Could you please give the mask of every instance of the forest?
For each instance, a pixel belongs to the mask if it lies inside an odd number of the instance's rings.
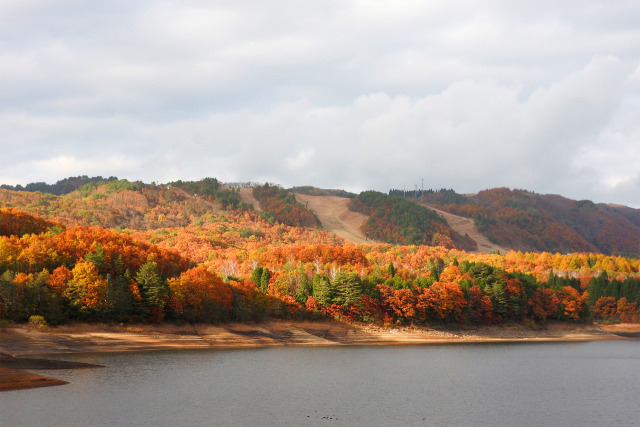
[[[640,320],[640,259],[591,251],[569,253],[514,251],[504,254],[483,254],[464,250],[459,236],[449,235],[440,216],[400,198],[369,191],[352,198],[356,210],[369,214],[368,231],[392,234],[394,243],[351,244],[314,226],[318,219],[285,190],[273,185],[255,186],[252,194],[268,209],[258,212],[239,201],[236,190],[226,188],[214,179],[191,182],[178,181],[164,185],[133,183],[123,180],[86,183],[65,196],[2,189],[0,215],[0,320],[25,323],[37,318],[51,325],[73,322],[155,323],[160,322],[257,322],[274,318],[316,319],[329,318],[382,325],[510,324],[542,324],[549,321],[578,322],[627,322]]]

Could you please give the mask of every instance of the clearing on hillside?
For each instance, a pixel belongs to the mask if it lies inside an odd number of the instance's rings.
[[[300,203],[306,206],[314,212],[320,221],[324,230],[333,233],[347,241],[358,244],[361,243],[376,243],[375,241],[367,239],[360,229],[369,218],[365,215],[351,211],[348,207],[350,199],[342,197],[330,196],[315,196],[295,194],[296,200]]]
[[[258,200],[253,196],[253,186],[248,188],[241,188],[238,194],[241,201],[245,203],[253,205],[254,210],[261,211],[260,204]]]
[[[451,228],[461,235],[467,234],[476,241],[478,248],[475,252],[482,253],[489,253],[497,251],[501,254],[507,254],[511,249],[495,244],[488,240],[488,238],[477,229],[473,220],[471,219],[449,213],[435,208],[427,204],[418,202],[417,203],[435,211],[440,215],[444,217]]]

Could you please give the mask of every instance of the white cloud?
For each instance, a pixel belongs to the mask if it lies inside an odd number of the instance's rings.
[[[510,2],[499,0],[447,2],[402,1],[214,2],[196,1],[81,3],[61,0],[0,3],[0,64],[0,149],[7,165],[0,176],[3,183],[52,182],[74,174],[102,174],[157,182],[213,176],[223,180],[273,181],[287,186],[305,184],[354,190],[412,187],[424,177],[426,186],[472,192],[495,186],[509,186],[585,199],[640,205],[638,137],[640,133],[640,45],[640,6],[637,2],[553,1]]]

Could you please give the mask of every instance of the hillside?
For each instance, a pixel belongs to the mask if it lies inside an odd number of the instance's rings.
[[[340,190],[326,190],[308,186],[304,187],[295,187],[290,190],[296,194],[296,199],[315,213],[320,220],[322,228],[341,237],[347,241],[355,243],[367,243],[380,242],[410,244],[437,244],[449,247],[457,247],[475,251],[477,247],[473,239],[468,237],[467,232],[473,228],[466,225],[469,220],[443,212],[448,218],[435,214],[431,207],[424,206],[428,209],[415,209],[404,200],[387,196],[377,192],[366,192],[356,195]],[[503,248],[495,249],[481,234],[476,232],[477,237],[486,241],[485,248],[506,252]],[[456,224],[457,228],[446,222],[453,220]]]
[[[258,322],[274,319],[312,320],[326,317],[380,325],[500,324],[506,322],[588,322],[594,319],[631,321],[640,317],[640,258],[587,253],[511,252],[487,254],[468,252],[455,247],[457,237],[438,213],[402,198],[371,192],[335,201],[324,196],[296,195],[277,186],[263,186],[266,195],[251,189],[262,210],[258,213],[241,201],[245,195],[211,180],[154,185],[117,180],[87,184],[66,195],[0,190],[0,320],[38,324],[80,322],[153,323],[165,320],[177,323]],[[314,206],[331,229],[347,225],[393,239],[396,243],[347,243],[337,234],[320,228],[285,224],[306,219]],[[426,237],[432,245],[419,244]],[[327,201],[342,206],[334,209]]]
[[[297,194],[274,185],[265,184],[237,190],[223,186],[215,179],[208,178],[195,182],[177,181],[164,185],[133,183],[123,180],[96,181],[91,180],[70,193],[57,196],[47,193],[0,189],[0,202],[4,205],[17,207],[68,226],[100,226],[120,229],[147,230],[204,225],[213,217],[227,211],[254,212],[264,221],[296,227],[303,227],[327,231],[349,242],[359,243],[386,242],[420,244],[439,244],[453,248],[476,249],[470,238],[467,242],[446,224],[445,220],[425,209],[392,218],[383,218],[372,208],[367,213],[354,211],[353,203],[359,196],[347,198],[350,194],[336,190],[324,190],[302,187],[303,194]],[[412,228],[410,240],[400,235],[409,223]],[[420,231],[420,225],[426,220],[429,224],[434,220],[433,227]],[[381,229],[395,230],[394,234],[374,233]],[[368,226],[371,235],[368,239],[365,235]],[[320,197],[308,194],[328,194]],[[395,203],[407,203],[399,198]],[[425,219],[419,220],[419,215],[426,215]],[[383,199],[388,197],[380,194]]]
[[[362,229],[367,237],[381,241],[406,245],[429,245],[470,250],[475,250],[478,244],[466,235],[460,235],[448,225],[445,219],[432,210],[412,203],[404,198],[386,195],[375,191],[364,191],[350,201],[349,209],[369,216]]]
[[[165,186],[145,185],[120,181],[113,181],[108,183],[88,184],[68,194],[59,196],[43,193],[20,192],[0,189],[0,201],[3,205],[16,207],[50,220],[69,226],[81,225],[86,226],[98,225],[108,228],[150,229],[170,227],[185,227],[192,223],[201,221],[204,215],[213,214],[223,209],[220,204],[202,197],[193,196],[177,186]]]
[[[252,189],[252,196],[258,202],[260,209],[259,213],[262,218],[272,223],[276,221],[290,226],[316,228],[320,226],[320,222],[314,212],[307,207],[296,200],[295,194],[278,186],[267,184],[256,186]]]
[[[505,253],[509,250],[558,252],[563,253],[588,252],[637,256],[640,252],[640,210],[617,205],[594,204],[588,201],[575,201],[556,195],[542,195],[521,190],[498,189],[486,190],[474,195],[461,195],[452,190],[428,191],[424,194],[407,194],[396,190],[394,194],[408,195],[404,199],[438,212],[435,216],[420,210],[410,212],[397,201],[378,212],[375,207],[363,207],[361,201],[364,194],[356,195],[340,190],[325,190],[307,186],[286,190],[276,186],[263,186],[255,184],[251,187],[236,189],[222,184],[212,177],[197,181],[178,181],[163,185],[132,182],[111,177],[107,179],[77,177],[65,179],[49,186],[39,183],[12,190],[5,186],[0,187],[0,204],[21,209],[44,219],[69,226],[87,226],[98,225],[109,228],[143,230],[204,225],[218,214],[231,210],[242,212],[257,212],[263,220],[293,226],[301,226],[328,231],[345,240],[356,244],[376,241],[403,244],[442,244],[474,251]],[[39,188],[51,192],[31,192],[29,188]],[[255,198],[262,193],[262,202]]]
[[[509,252],[512,248],[505,247],[492,242],[482,233],[480,231],[472,219],[460,216],[444,211],[438,209],[433,206],[420,201],[417,202],[428,208],[433,210],[446,219],[447,222],[451,228],[461,235],[467,235],[477,243],[477,252],[488,253],[500,253],[504,254]]]
[[[577,252],[599,252],[611,254],[627,254],[637,256],[640,252],[640,210],[621,206],[598,204],[588,201],[575,201],[556,195],[542,195],[522,190],[512,190],[503,188],[482,191],[474,195],[460,195],[451,190],[431,191],[422,196],[418,201],[447,212],[473,219],[478,228],[492,243],[522,251]]]
[[[352,211],[349,207],[350,201],[356,195],[339,190],[324,190],[308,186],[306,187],[295,187],[290,190],[297,194],[296,199],[310,208],[320,219],[323,229],[335,234],[350,242],[357,243],[372,243],[374,240],[368,240],[362,230],[368,219],[366,215]],[[487,253],[494,252],[507,253],[511,249],[490,242],[485,235],[481,233],[475,225],[474,220],[443,211],[424,203],[420,203],[425,207],[434,211],[445,219],[450,227],[460,236],[468,235],[471,239],[477,242],[477,251]],[[245,195],[250,192],[245,190]]]

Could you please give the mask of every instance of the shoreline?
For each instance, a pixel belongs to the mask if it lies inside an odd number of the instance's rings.
[[[511,325],[449,328],[379,327],[347,324],[329,320],[315,322],[297,321],[270,321],[258,324],[191,325],[120,325],[86,324],[67,325],[38,329],[21,325],[0,331],[0,391],[64,384],[66,382],[28,372],[21,369],[60,369],[64,365],[43,359],[30,359],[29,356],[38,355],[113,352],[202,349],[232,349],[295,346],[368,346],[491,343],[576,342],[611,340],[640,340],[640,324],[586,325],[551,323],[535,328],[515,324]],[[66,366],[72,368],[96,367],[77,364]]]

